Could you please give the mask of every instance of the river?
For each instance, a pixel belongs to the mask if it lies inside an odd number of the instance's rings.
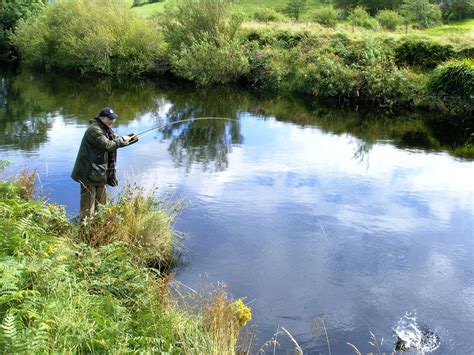
[[[379,342],[384,338],[381,351],[390,352],[395,346],[395,330],[408,313],[418,324],[437,333],[440,341],[437,353],[474,354],[474,215],[474,162],[455,157],[452,148],[463,144],[472,133],[470,126],[457,127],[435,120],[424,120],[415,115],[400,117],[386,117],[307,104],[297,99],[266,97],[232,87],[208,89],[124,79],[82,79],[5,69],[0,71],[0,158],[15,162],[6,172],[11,174],[23,168],[38,169],[38,190],[52,202],[66,205],[71,217],[79,212],[79,185],[69,178],[79,145],[89,120],[104,106],[111,106],[119,115],[115,129],[120,134],[142,131],[161,123],[196,117],[227,117],[237,121],[203,120],[169,126],[118,152],[118,168],[121,186],[128,180],[146,187],[156,185],[158,198],[186,203],[174,227],[184,235],[180,251],[184,266],[177,269],[176,280],[192,288],[199,288],[201,284],[224,282],[233,297],[246,297],[253,310],[254,353],[273,337],[279,326],[287,329],[306,353],[354,354],[347,341],[363,352],[378,351],[370,343],[372,331]],[[277,352],[294,349],[288,335],[279,334]],[[114,196],[120,189],[109,189]]]

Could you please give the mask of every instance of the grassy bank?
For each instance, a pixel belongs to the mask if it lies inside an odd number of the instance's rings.
[[[37,17],[20,20],[14,34],[10,38],[25,64],[38,67],[114,75],[156,76],[168,73],[203,86],[236,82],[265,91],[297,94],[341,104],[372,106],[377,109],[427,109],[451,117],[464,118],[474,113],[474,76],[472,30],[459,32],[471,26],[470,21],[430,30],[417,30],[410,28],[406,35],[401,25],[393,31],[383,31],[375,18],[369,18],[370,28],[361,23],[338,21],[334,27],[326,27],[314,22],[297,23],[288,21],[273,23],[247,21],[230,1],[215,1],[193,0],[178,2],[158,18],[146,19],[136,13],[138,8],[143,9],[164,4],[146,5],[132,9],[127,1],[78,1],[50,5]],[[456,89],[456,85],[463,87],[463,93]],[[99,19],[106,17],[110,19],[105,23]],[[443,87],[439,83],[452,80]]]
[[[15,182],[0,181],[0,321],[0,349],[2,353],[129,352],[203,353],[208,354],[235,353],[239,329],[249,318],[248,309],[239,301],[233,302],[222,291],[211,295],[199,305],[193,305],[193,311],[177,307],[168,292],[170,275],[159,270],[172,259],[173,234],[170,217],[142,192],[125,194],[118,203],[105,206],[97,216],[82,225],[73,224],[68,219],[62,207],[31,198],[34,175],[22,174],[23,178]]]

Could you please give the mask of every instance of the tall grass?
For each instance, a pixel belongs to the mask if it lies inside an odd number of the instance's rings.
[[[18,182],[0,181],[0,303],[0,352],[7,353],[122,353],[128,352],[153,353],[217,354],[223,341],[228,347],[234,346],[240,325],[236,321],[239,313],[230,299],[209,308],[209,313],[226,320],[228,316],[234,326],[232,333],[223,332],[205,313],[191,313],[175,306],[167,291],[170,277],[153,268],[144,267],[141,256],[156,258],[161,253],[160,260],[170,260],[171,219],[161,215],[160,209],[138,191],[125,193],[116,205],[106,206],[104,214],[95,215],[95,227],[73,225],[66,215],[63,207],[20,195],[24,187],[28,192],[32,179],[22,179]],[[117,232],[112,239],[106,232],[106,226]],[[112,217],[108,209],[115,209],[116,218]],[[157,240],[161,238],[165,240],[164,245]],[[227,316],[221,317],[219,311]]]
[[[161,36],[149,22],[137,16],[129,7],[126,0],[78,0],[50,4],[41,15],[31,19],[20,20],[15,31],[11,36],[11,41],[19,51],[23,62],[32,65],[70,70],[79,70],[83,73],[91,72],[96,73],[138,75],[154,71],[156,62],[161,55],[163,42]]]
[[[160,270],[169,270],[173,263],[173,253],[175,240],[172,225],[174,217],[170,209],[166,212],[154,198],[151,191],[147,192],[138,186],[129,185],[121,193],[116,203],[111,202],[99,208],[98,213],[83,221],[77,235],[79,242],[85,242],[94,247],[98,247],[119,242],[134,250],[135,257],[143,265],[153,266]]]

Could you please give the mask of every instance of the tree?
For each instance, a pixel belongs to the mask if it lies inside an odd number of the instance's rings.
[[[358,6],[366,8],[371,15],[375,15],[377,13],[381,10],[388,9],[394,10],[400,8],[404,0],[334,0],[335,7],[342,8],[348,10],[353,9]]]
[[[307,0],[289,0],[289,1],[286,6],[283,10],[283,12],[296,21],[298,21],[302,13],[306,8],[306,4]]]
[[[441,13],[440,6],[435,4],[431,4],[428,0],[405,0],[405,1],[402,7],[402,11],[404,15],[406,20],[413,23],[422,28],[427,28],[433,26],[437,24],[441,21]]]
[[[399,25],[401,25],[403,21],[403,18],[396,12],[392,10],[382,10],[376,16],[377,20],[384,29],[391,31],[395,31]]]
[[[352,26],[358,26],[363,27],[366,22],[370,19],[370,16],[364,8],[358,6],[349,14],[348,19]]]
[[[443,18],[448,21],[453,20],[459,20],[474,17],[474,0],[444,0],[439,2],[440,4]]]
[[[337,13],[332,6],[326,6],[320,8],[314,12],[313,16],[313,20],[318,23],[319,23],[324,26],[329,27],[335,27],[337,22]]]
[[[0,0],[0,60],[10,59],[13,54],[13,48],[10,46],[8,38],[9,34],[13,31],[18,21],[23,18],[39,13],[49,1],[47,0]]]

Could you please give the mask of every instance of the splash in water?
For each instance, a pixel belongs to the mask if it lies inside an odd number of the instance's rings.
[[[439,348],[440,344],[439,336],[428,328],[422,327],[419,326],[416,321],[416,313],[406,313],[398,322],[394,330],[397,338],[396,351],[413,349],[411,350],[416,350],[420,353],[432,352]]]

